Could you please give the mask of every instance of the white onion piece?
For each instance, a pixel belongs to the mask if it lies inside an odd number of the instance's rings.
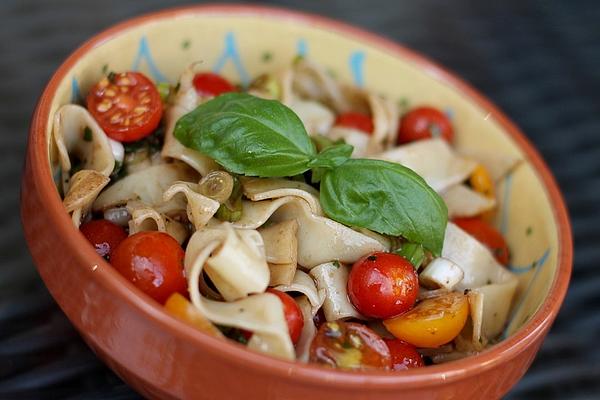
[[[419,275],[419,281],[424,286],[434,288],[443,288],[450,290],[463,279],[464,274],[462,270],[458,265],[447,259],[439,257],[431,261],[423,270]]]

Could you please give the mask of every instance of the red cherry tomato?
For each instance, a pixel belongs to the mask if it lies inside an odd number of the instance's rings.
[[[176,240],[166,233],[155,231],[137,233],[125,239],[113,252],[111,262],[114,268],[141,290],[162,304],[174,293],[187,294],[187,283],[184,277],[183,263],[184,257],[184,251]]]
[[[379,335],[367,327],[358,323],[338,321],[324,323],[319,329],[311,344],[309,361],[335,368],[358,370],[381,369],[391,369],[390,351]]]
[[[404,370],[412,368],[424,367],[424,361],[420,353],[416,349],[416,347],[408,343],[398,339],[383,339],[390,351],[392,363],[392,370]]]
[[[398,143],[401,144],[423,139],[440,137],[451,143],[454,135],[453,128],[450,119],[442,112],[432,107],[418,107],[408,112],[401,118],[398,131]]]
[[[336,125],[350,128],[354,128],[367,133],[371,134],[374,129],[373,121],[371,116],[362,113],[356,112],[347,112],[349,113],[340,114],[337,118],[335,124]]]
[[[116,248],[127,236],[127,234],[123,228],[107,220],[101,219],[103,220],[92,220],[80,226],[80,230],[85,237],[95,248],[96,252],[101,256],[110,258],[113,252]]]
[[[476,218],[455,218],[453,222],[476,239],[489,248],[499,263],[503,265],[507,265],[509,260],[509,248],[502,234],[489,224],[483,220],[475,217]]]
[[[266,292],[277,295],[283,304],[285,318],[287,323],[290,336],[293,343],[296,344],[300,338],[301,333],[304,325],[304,319],[300,308],[291,296],[285,293],[275,289],[269,288]]]
[[[368,317],[386,319],[404,313],[413,307],[417,297],[419,288],[417,273],[411,263],[403,257],[392,253],[376,252],[359,259],[353,266],[348,279],[348,291],[351,302],[362,314]]]
[[[193,83],[197,93],[202,96],[217,96],[224,93],[237,91],[236,89],[229,81],[217,74],[206,72],[208,73],[199,73],[194,76]]]
[[[123,72],[101,79],[90,91],[87,97],[87,107],[89,111],[109,137],[117,141],[126,142],[135,141],[147,136],[155,130],[159,124],[163,113],[163,108],[160,95],[154,84],[143,74],[136,72]]]

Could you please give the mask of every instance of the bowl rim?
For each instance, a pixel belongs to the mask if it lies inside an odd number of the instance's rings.
[[[327,17],[278,7],[235,4],[204,4],[165,9],[124,20],[93,36],[73,51],[52,76],[38,101],[29,131],[27,157],[36,180],[36,189],[46,202],[45,211],[66,242],[81,259],[90,260],[90,265],[101,268],[85,268],[87,278],[94,280],[163,329],[185,341],[202,348],[208,354],[259,369],[272,376],[318,386],[342,385],[349,389],[367,388],[390,389],[421,387],[424,383],[434,386],[460,380],[496,367],[516,357],[545,335],[556,317],[566,293],[571,273],[573,252],[571,227],[563,198],[553,176],[537,151],[516,125],[489,100],[457,76],[425,57],[385,37]],[[84,237],[77,232],[64,208],[53,181],[48,158],[46,129],[53,97],[59,85],[73,66],[91,50],[114,37],[126,34],[129,29],[159,20],[196,15],[230,15],[287,19],[295,23],[348,36],[368,46],[379,48],[424,70],[433,78],[460,92],[480,108],[489,112],[507,135],[523,153],[543,185],[550,202],[558,230],[557,270],[547,297],[529,321],[508,338],[476,355],[452,362],[397,373],[384,371],[368,372],[352,372],[328,369],[313,365],[277,359],[251,350],[242,351],[243,346],[231,341],[223,341],[198,331],[184,322],[168,314],[164,309],[123,278],[85,242]]]

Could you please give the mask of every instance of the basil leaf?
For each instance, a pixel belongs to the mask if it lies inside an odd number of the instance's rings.
[[[346,144],[338,144],[326,148],[320,153],[312,160],[308,164],[309,167],[314,168],[323,168],[332,169],[342,164],[349,159],[351,154],[353,150],[353,146]]]
[[[425,255],[422,244],[411,243],[404,243],[400,248],[393,252],[403,257],[409,261],[413,265],[415,269],[419,269],[422,263],[425,258]]]
[[[227,93],[198,106],[195,110],[181,117],[175,125],[174,135],[184,146],[192,148],[212,158],[230,172],[252,176],[269,177],[283,177],[304,173],[308,168],[307,164],[316,156],[316,150],[301,121],[293,111],[278,101],[263,99],[243,93]]]
[[[379,160],[351,159],[334,169],[327,171],[322,179],[320,189],[320,202],[326,214],[331,218],[346,225],[367,228],[380,233],[396,236],[401,236],[413,242],[421,244],[436,256],[441,254],[448,215],[446,206],[438,194],[418,175],[411,170],[398,164]]]

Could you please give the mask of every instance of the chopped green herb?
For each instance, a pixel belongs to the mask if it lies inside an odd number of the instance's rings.
[[[526,236],[530,236],[532,234],[533,230],[534,229],[530,226],[528,226],[526,230]]]
[[[111,181],[112,180],[118,180],[125,176],[126,168],[124,168],[124,163],[121,161],[115,161],[115,164],[112,172],[110,176]]]
[[[169,83],[167,82],[161,82],[156,85],[157,91],[158,91],[162,101],[166,102],[168,98],[171,91],[171,87]]]
[[[182,83],[178,82],[177,83],[173,90],[175,92],[173,93],[178,93],[178,92],[180,88],[181,84]]]
[[[342,266],[341,265],[339,262],[340,261],[334,260],[332,263],[335,268],[338,269]]]
[[[105,64],[103,65],[101,70],[103,75],[106,75],[108,72],[109,67],[108,64]]]
[[[189,49],[191,45],[191,41],[188,39],[184,39],[181,45],[181,46],[183,50],[185,50]]]
[[[398,100],[397,104],[400,109],[401,113],[403,113],[407,111],[410,106],[410,103],[408,99],[406,98],[402,98]]]
[[[84,141],[89,142],[93,141],[93,136],[92,132],[90,128],[86,126],[84,129],[83,136]]]
[[[109,81],[109,82],[114,83],[116,77],[116,73],[112,71],[108,73],[107,77]]]
[[[273,57],[273,54],[271,52],[267,51],[265,51],[262,55],[262,61],[266,63],[271,61]]]

